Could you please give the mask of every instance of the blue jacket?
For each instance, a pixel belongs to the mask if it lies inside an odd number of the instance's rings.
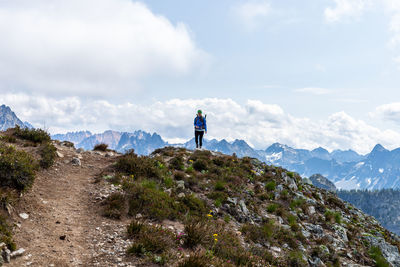
[[[206,117],[205,119],[205,117],[201,117],[201,118],[198,116],[196,116],[194,120],[194,124],[196,132],[197,131],[207,131]]]

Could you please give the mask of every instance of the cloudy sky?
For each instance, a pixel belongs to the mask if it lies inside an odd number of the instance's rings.
[[[109,129],[127,131],[140,129],[161,134],[166,140],[177,141],[191,138],[194,113],[199,107],[208,114],[209,138],[244,139],[256,148],[265,148],[275,141],[302,148],[325,147],[329,149],[353,149],[365,154],[378,142],[390,148],[400,147],[400,0],[245,0],[162,1],[156,0],[70,0],[66,1],[40,0],[0,0],[0,102],[10,106],[20,118],[54,133],[87,129],[97,133]]]

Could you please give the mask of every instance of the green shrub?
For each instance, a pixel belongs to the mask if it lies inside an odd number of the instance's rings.
[[[184,231],[185,235],[183,237],[184,246],[188,248],[193,248],[199,245],[201,245],[205,243],[209,237],[209,230],[205,221],[201,220],[191,220],[187,222],[186,222],[184,227]]]
[[[205,171],[209,168],[208,167],[207,161],[206,161],[202,159],[200,159],[196,160],[193,164],[193,168],[197,171]]]
[[[0,136],[0,140],[4,141],[5,142],[12,143],[16,143],[17,141],[17,140],[14,136],[4,135],[5,136]]]
[[[225,189],[225,183],[221,181],[217,181],[215,184],[214,189],[217,191],[224,191]]]
[[[194,216],[198,216],[200,217],[206,215],[209,209],[208,208],[203,200],[201,200],[194,195],[193,194],[189,194],[184,197],[179,201],[183,204],[182,208],[184,208],[189,215]]]
[[[56,152],[57,150],[55,146],[49,142],[45,143],[40,147],[40,154],[41,158],[40,163],[39,161],[41,167],[45,169],[49,168],[54,164],[56,157]]]
[[[177,156],[173,158],[172,158],[169,163],[170,167],[175,170],[184,170],[184,166],[183,157],[181,156]]]
[[[104,216],[111,218],[120,219],[123,214],[124,214],[126,207],[126,200],[124,195],[120,193],[117,192],[112,194],[105,200],[104,205],[104,213],[103,211]]]
[[[129,215],[135,215],[138,213],[140,213],[154,219],[161,221],[165,219],[174,219],[178,217],[179,212],[181,208],[179,204],[175,203],[175,200],[171,197],[165,192],[157,188],[153,188],[148,186],[144,186],[141,184],[135,184],[127,189],[129,208]]]
[[[339,224],[340,224],[342,219],[341,218],[341,214],[340,212],[330,211],[332,210],[328,210],[323,214],[325,215],[325,219],[327,222],[331,222],[331,223],[335,222]]]
[[[150,178],[161,179],[162,175],[157,163],[155,159],[143,156],[139,156],[135,154],[133,150],[130,150],[117,160],[115,167],[117,171],[130,175],[132,174],[138,178],[142,177],[143,178]]]
[[[270,204],[267,208],[267,211],[270,213],[272,213],[276,211],[278,207],[278,205],[273,203],[274,204]]]
[[[265,186],[266,190],[269,191],[274,191],[276,187],[276,185],[275,181],[272,181],[268,182]]]
[[[290,178],[294,178],[295,174],[294,172],[288,172],[286,173]]]
[[[273,237],[275,230],[276,232],[276,227],[273,222],[274,221],[268,221],[259,226],[258,225],[246,224],[242,226],[241,231],[248,239],[256,243],[261,242],[266,242],[270,241]]]
[[[12,229],[8,223],[7,223],[5,218],[2,216],[0,216],[0,242],[4,242],[11,251],[13,251],[16,249],[16,245],[13,240],[12,237]]]
[[[302,198],[299,198],[292,200],[290,204],[290,207],[292,210],[298,207],[301,207],[306,204],[306,200]]]
[[[21,127],[17,126],[14,129],[14,135],[22,139],[30,141],[34,143],[42,143],[51,141],[51,138],[49,134],[45,130],[39,129],[19,128]]]
[[[35,173],[38,168],[38,164],[31,155],[26,152],[17,150],[11,146],[0,146],[0,186],[5,186],[17,189],[18,190],[24,190],[32,185],[35,177]]]
[[[371,247],[370,251],[369,252],[370,257],[375,260],[375,266],[378,267],[389,267],[390,265],[386,260],[382,254],[381,249],[380,251],[379,247]]]
[[[146,227],[144,223],[140,221],[136,220],[132,220],[132,221],[127,227],[127,232],[129,237],[134,238],[132,237],[137,237],[144,228]]]
[[[289,253],[287,262],[288,264],[288,266],[295,267],[301,267],[306,266],[309,264],[303,259],[303,255],[301,251],[293,251]]]
[[[148,253],[160,254],[172,248],[176,247],[175,238],[176,240],[175,234],[168,230],[164,229],[161,227],[146,225],[148,226],[142,228],[135,239],[135,241],[128,249],[128,253],[137,255],[138,256],[142,256]]]
[[[93,149],[95,151],[102,151],[104,152],[108,150],[108,144],[102,143],[98,143],[100,144],[96,144]]]
[[[163,181],[165,186],[168,188],[171,188],[174,184],[174,180],[170,177],[165,177]]]
[[[177,266],[180,267],[203,267],[210,266],[210,259],[207,255],[198,253],[194,254],[192,254],[181,263]]]

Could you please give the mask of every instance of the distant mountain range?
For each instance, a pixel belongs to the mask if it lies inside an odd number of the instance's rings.
[[[33,126],[27,122],[25,122],[21,121],[11,109],[11,108],[5,105],[1,105],[0,108],[0,131],[4,131],[8,129],[8,128],[12,128],[16,126],[17,125],[21,127],[24,127],[33,128]]]
[[[390,151],[378,144],[369,154],[361,155],[351,150],[337,150],[330,152],[321,147],[313,150],[297,149],[278,143],[273,144],[264,150],[255,150],[242,140],[229,141],[213,139],[204,141],[204,148],[213,151],[217,151],[227,154],[235,154],[239,157],[247,156],[259,159],[269,164],[280,166],[299,173],[304,177],[309,177],[315,174],[321,174],[333,182],[338,189],[378,189],[387,188],[400,189],[400,148]],[[179,146],[194,150],[195,144],[193,139],[181,144],[171,144],[163,140],[161,136],[156,133],[151,134],[140,130],[132,133],[113,131],[105,131],[104,133],[94,134],[88,131],[73,132],[53,135],[52,139],[72,141],[76,147],[81,147],[87,150],[92,149],[97,143],[107,143],[111,149],[123,152],[129,149],[134,149],[138,154],[147,155],[156,149],[167,146]],[[21,121],[9,107],[2,105],[0,109],[0,130],[3,131],[16,125],[23,127],[33,127],[29,123]]]
[[[304,177],[308,177],[314,174],[320,174],[326,177],[335,184],[338,189],[367,189],[400,188],[400,149],[389,151],[380,145],[376,145],[374,149],[368,155],[361,155],[354,151],[350,150],[337,150],[330,152],[323,148],[317,148],[313,150],[297,149],[278,143],[273,144],[265,150],[257,150],[252,148],[244,140],[237,140],[230,142],[223,140],[204,140],[204,148],[213,151],[217,151],[226,154],[231,154],[235,153],[238,157],[248,156],[256,158],[273,165],[280,166],[299,173]],[[155,149],[167,146],[178,146],[193,149],[196,147],[193,139],[181,144],[171,144],[163,140],[160,135],[155,133],[151,134],[143,131],[136,131],[132,133],[109,131],[99,134],[93,134],[86,131],[71,133],[54,135],[53,138],[59,140],[67,140],[73,142],[77,147],[81,147],[85,149],[92,149],[95,144],[103,142],[109,144],[110,148],[122,152],[133,148],[139,154],[146,155],[150,153]]]

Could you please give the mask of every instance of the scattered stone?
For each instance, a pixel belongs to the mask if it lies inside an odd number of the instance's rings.
[[[182,192],[178,194],[177,197],[180,198],[184,198],[185,197],[185,193]]]
[[[25,220],[29,218],[29,215],[26,213],[20,213],[19,216],[20,217]]]
[[[308,215],[312,215],[316,213],[315,207],[313,206],[309,206],[307,210]]]
[[[177,188],[183,190],[185,189],[185,186],[184,181],[181,180],[176,182],[177,184]]]
[[[57,157],[62,158],[64,158],[64,156],[61,152],[57,151],[56,152]]]
[[[78,153],[82,153],[86,151],[82,148],[79,148],[75,151]]]
[[[2,257],[6,263],[9,263],[11,258],[11,251],[8,249],[4,249],[2,252]]]
[[[142,218],[143,217],[142,214],[138,213],[139,214],[136,214],[135,218],[138,219]]]
[[[62,240],[66,240],[66,235],[63,235],[59,237],[61,241]]]
[[[12,252],[10,255],[11,258],[15,258],[21,256],[25,253],[25,249],[23,248],[21,248],[17,250]]]
[[[75,157],[74,157],[71,162],[73,166],[74,165],[77,166],[81,166],[81,160],[79,158]]]

